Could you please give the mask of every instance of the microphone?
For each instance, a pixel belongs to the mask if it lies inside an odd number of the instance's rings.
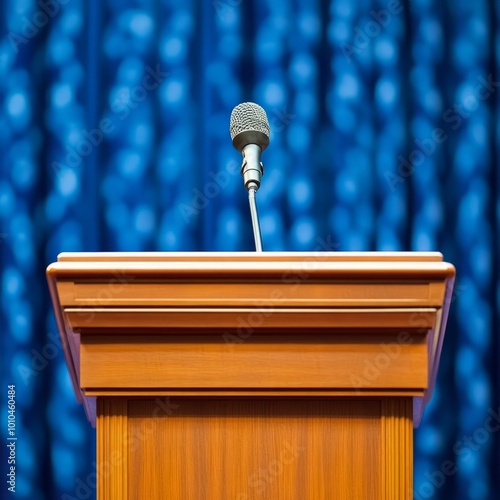
[[[247,102],[240,104],[234,108],[231,114],[230,125],[230,133],[234,147],[243,154],[243,162],[241,172],[244,178],[244,183],[247,189],[254,186],[256,191],[260,186],[260,181],[263,174],[263,166],[260,160],[261,152],[265,150],[269,144],[270,128],[266,113],[263,108],[254,103]]]
[[[262,151],[266,149],[269,143],[270,128],[266,113],[262,107],[254,103],[247,102],[240,104],[233,109],[230,120],[230,133],[233,145],[236,149],[242,153],[243,159],[241,173],[244,179],[244,184],[248,191],[249,195],[249,201],[256,248],[256,252],[261,252],[262,248],[260,228],[255,197],[256,192],[259,188],[264,170],[263,164],[260,160]]]

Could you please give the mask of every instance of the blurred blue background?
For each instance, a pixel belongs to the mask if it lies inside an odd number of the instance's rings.
[[[231,109],[242,101],[256,101],[266,109],[272,128],[271,145],[263,156],[266,169],[258,199],[265,250],[313,250],[326,245],[336,250],[438,250],[457,267],[457,279],[436,391],[415,438],[415,499],[500,499],[500,436],[493,416],[500,412],[499,356],[500,264],[499,98],[500,0],[428,0],[213,0],[2,0],[0,16],[0,128],[1,172],[0,189],[2,440],[5,444],[7,383],[16,383],[18,439],[17,496],[24,499],[94,498],[94,434],[74,396],[57,335],[45,278],[45,268],[62,251],[164,251],[253,250],[253,240],[245,190],[239,173],[240,155],[232,147],[228,131]],[[6,461],[2,453],[2,479]]]

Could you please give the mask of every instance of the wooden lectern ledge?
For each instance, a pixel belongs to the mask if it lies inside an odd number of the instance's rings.
[[[112,483],[102,480],[99,487],[103,498],[142,498],[140,491],[148,491],[149,498],[251,498],[345,498],[377,498],[411,498],[412,464],[412,426],[418,426],[435,383],[456,270],[438,253],[392,252],[332,253],[62,253],[46,272],[67,363],[76,393],[98,433],[98,457],[104,461],[115,447],[129,457],[114,471]],[[167,397],[180,408],[166,423],[155,420],[155,439],[145,440],[139,451],[130,454],[118,436],[140,431],[154,412],[154,400]],[[197,465],[205,474],[218,475],[232,457],[241,463],[241,475],[228,483],[213,485],[213,497],[185,471],[192,470],[194,448],[202,450]],[[178,451],[161,463],[172,472],[159,474],[140,469],[142,461],[157,463],[157,443]],[[352,476],[349,468],[365,468],[370,488]],[[337,470],[334,483],[317,476],[327,466]],[[265,466],[270,460],[281,473],[274,476]],[[264,476],[247,481],[257,465]],[[346,449],[359,449],[344,466]],[[342,448],[334,452],[328,444],[328,435]],[[376,466],[366,465],[375,452],[380,459]],[[183,439],[193,445],[192,453],[183,450]],[[233,430],[241,439],[240,445],[233,444]],[[142,474],[129,473],[136,467]],[[161,497],[165,487],[170,494]]]

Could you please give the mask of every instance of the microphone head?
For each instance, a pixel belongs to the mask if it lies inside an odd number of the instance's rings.
[[[232,110],[230,121],[230,133],[234,147],[241,152],[246,145],[251,144],[255,144],[259,146],[263,152],[269,144],[270,128],[266,113],[262,107],[254,103],[247,102],[238,105]]]

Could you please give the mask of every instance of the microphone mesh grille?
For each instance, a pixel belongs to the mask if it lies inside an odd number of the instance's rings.
[[[269,124],[265,110],[260,106],[254,103],[248,102],[237,105],[232,111],[230,121],[230,134],[232,139],[239,134],[246,131],[254,131],[264,133],[269,139],[270,133],[270,129]]]

